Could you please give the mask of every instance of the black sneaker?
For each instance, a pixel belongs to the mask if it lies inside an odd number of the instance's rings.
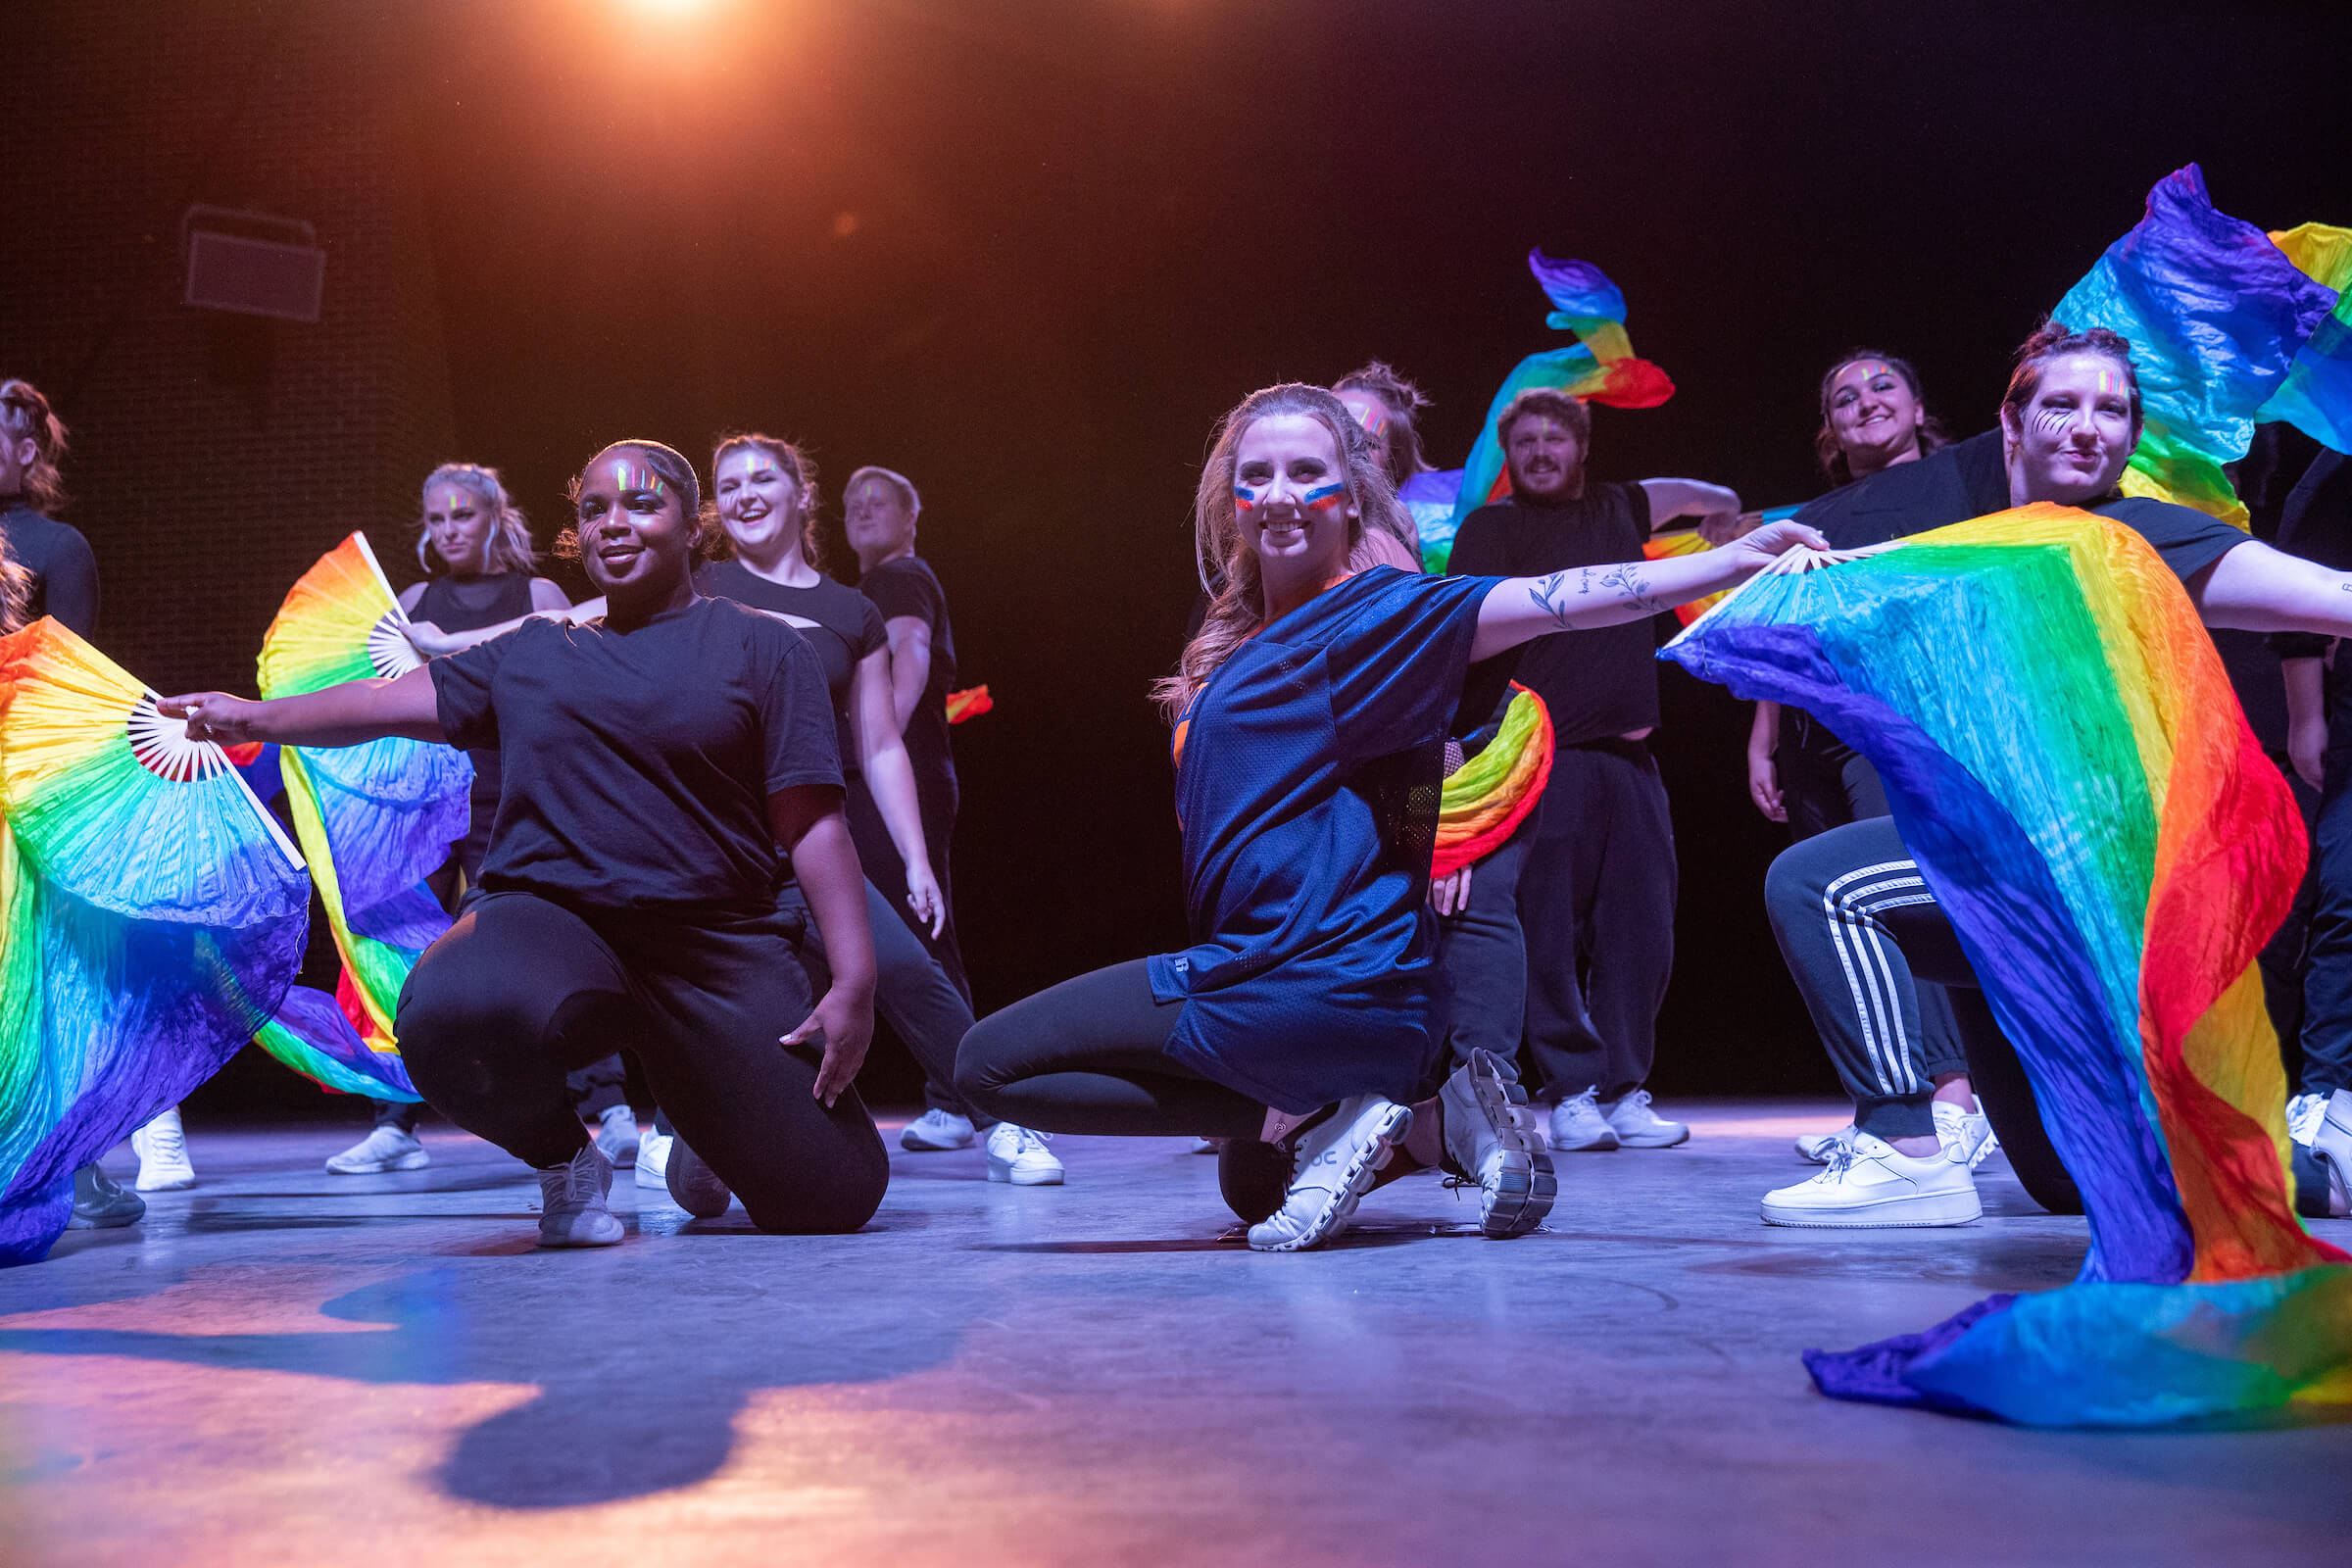
[[[103,1229],[129,1226],[144,1217],[147,1205],[139,1196],[116,1183],[96,1162],[76,1168],[74,1178],[74,1198],[69,1229]]]

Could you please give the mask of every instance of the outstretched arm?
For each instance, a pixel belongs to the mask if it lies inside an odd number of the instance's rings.
[[[560,586],[548,580],[534,578],[532,584],[533,612],[482,627],[448,633],[429,621],[412,622],[403,629],[413,647],[427,658],[445,657],[511,632],[534,617],[579,623],[604,615],[608,603],[602,595],[575,606],[568,603]]]
[[[793,869],[822,936],[832,983],[808,1018],[779,1041],[789,1047],[819,1039],[823,1054],[812,1093],[829,1107],[856,1077],[870,1044],[877,971],[866,910],[864,881],[843,813],[841,790],[828,786],[804,786],[779,791],[767,797],[770,824],[777,840],[792,856]]]
[[[1570,569],[1536,578],[1511,578],[1498,583],[1482,604],[1471,657],[1474,662],[1493,657],[1535,637],[1560,631],[1586,630],[1647,617],[1679,605],[1738,586],[1788,551],[1800,547],[1827,552],[1827,540],[1810,528],[1786,520],[1757,530],[1725,547],[1653,562],[1644,560]]]
[[[1700,532],[1710,543],[1721,545],[1741,534],[1740,502],[1734,490],[1708,482],[1682,478],[1651,478],[1639,481],[1648,498],[1653,527],[1679,516],[1693,516],[1700,519]]]
[[[2352,576],[2251,540],[2232,549],[2187,582],[2188,592],[2207,625],[2262,631],[2307,631],[2333,637],[2352,636]]]
[[[349,681],[313,693],[268,701],[253,701],[216,692],[168,697],[157,708],[166,716],[186,718],[188,738],[232,744],[256,741],[314,747],[346,747],[391,735],[430,742],[443,742],[435,690],[428,670],[420,666],[395,678]]]

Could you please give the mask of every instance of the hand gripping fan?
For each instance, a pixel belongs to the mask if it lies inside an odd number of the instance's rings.
[[[307,932],[308,883],[299,858],[219,746],[186,740],[182,726],[156,713],[154,695],[53,618],[0,640],[0,1264],[38,1260],[67,1224],[73,1172],[209,1078],[278,1006],[301,961]]]
[[[353,1034],[335,1030],[327,1010],[307,1004],[279,1017],[259,1038],[266,1051],[330,1088],[406,1102],[417,1099],[397,1056],[392,1017],[400,989],[417,956],[450,923],[422,882],[467,830],[471,764],[452,747],[390,737],[348,748],[283,748],[280,759],[292,820],[312,869],[358,1007],[346,1010]],[[312,692],[349,680],[399,676],[421,663],[404,634],[407,620],[364,535],[354,532],[296,582],[268,631],[259,662],[259,686],[265,699]]]

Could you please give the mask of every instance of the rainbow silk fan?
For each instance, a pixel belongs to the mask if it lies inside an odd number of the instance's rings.
[[[182,724],[157,714],[154,695],[58,622],[46,618],[0,641],[0,1266],[39,1260],[67,1225],[74,1172],[208,1079],[278,1006],[300,963],[307,934],[308,883],[299,858],[219,746],[186,740]]]
[[[282,748],[280,761],[292,815],[345,967],[344,1004],[337,1009],[317,993],[304,993],[257,1038],[272,1055],[329,1088],[405,1102],[417,1099],[399,1058],[391,1021],[399,991],[417,956],[451,923],[423,883],[467,829],[471,765],[452,747],[390,737],[348,748]],[[259,685],[265,699],[303,694],[354,679],[399,676],[421,662],[405,636],[406,618],[363,534],[353,533],[296,582],[268,631],[259,662]]]

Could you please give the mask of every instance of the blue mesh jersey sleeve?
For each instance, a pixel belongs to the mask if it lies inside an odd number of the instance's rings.
[[[1335,727],[1340,744],[1356,759],[1377,758],[1442,737],[1455,713],[1476,632],[1480,606],[1501,578],[1489,576],[1428,577],[1380,566],[1364,573],[1366,588],[1322,642]]]
[[[554,629],[551,622],[527,621],[514,633],[489,640],[450,656],[435,659],[426,666],[433,682],[440,725],[447,743],[461,750],[496,750],[500,742],[493,697],[495,675],[511,649],[536,628]]]

